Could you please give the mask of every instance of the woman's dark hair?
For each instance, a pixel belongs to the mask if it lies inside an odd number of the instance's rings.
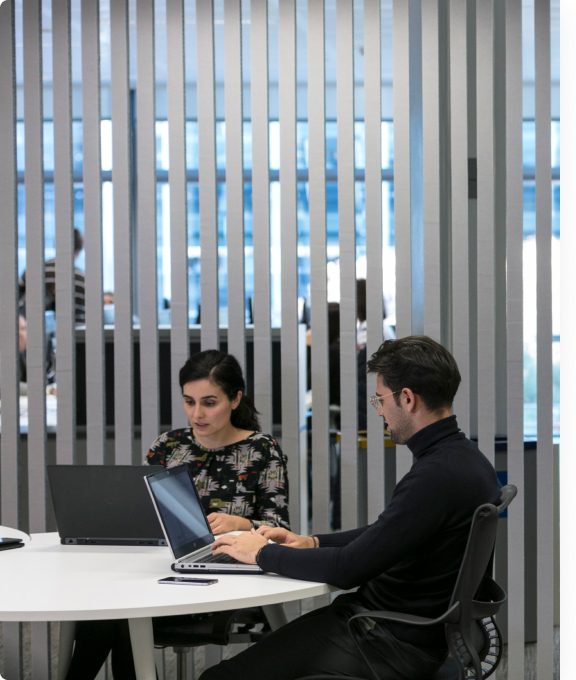
[[[378,373],[393,393],[407,387],[418,395],[429,410],[434,411],[451,406],[460,383],[461,377],[456,362],[450,352],[437,342],[426,336],[411,336],[400,339],[385,341],[367,363],[368,373]],[[399,395],[394,395],[394,399],[399,403]]]
[[[207,379],[219,386],[231,401],[237,397],[238,392],[242,391],[242,397],[238,406],[231,413],[231,424],[240,429],[259,431],[261,429],[258,418],[258,413],[252,401],[246,394],[246,389],[241,368],[236,358],[232,355],[215,350],[207,350],[193,355],[179,371],[179,382],[182,390],[185,384],[199,380]]]

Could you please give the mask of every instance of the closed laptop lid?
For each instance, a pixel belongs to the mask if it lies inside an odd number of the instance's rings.
[[[141,539],[164,540],[164,536],[143,478],[151,472],[163,470],[162,466],[88,465],[48,465],[47,470],[58,530],[60,538],[80,538],[126,540],[132,542]]]
[[[214,542],[214,538],[201,503],[192,477],[188,465],[184,464],[147,476],[146,479],[155,503],[171,548],[176,559],[186,556]]]

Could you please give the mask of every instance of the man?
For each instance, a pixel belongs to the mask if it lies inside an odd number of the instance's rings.
[[[85,273],[74,266],[74,297],[75,323],[84,323],[85,319]],[[45,311],[56,311],[56,259],[52,259],[45,262]],[[83,234],[77,229],[74,229],[74,261],[78,258],[84,246]],[[23,273],[19,282],[20,292],[20,298],[19,305],[22,313],[25,313],[26,285],[26,272]]]
[[[27,334],[27,323],[25,318],[21,315],[19,315],[19,352],[18,356],[19,378],[19,384],[20,396],[27,395],[27,389],[26,358]]]
[[[459,429],[450,409],[461,378],[452,354],[429,337],[412,337],[386,341],[367,363],[368,372],[377,374],[377,394],[369,400],[386,423],[394,443],[407,445],[416,459],[410,471],[396,486],[390,503],[372,525],[340,533],[303,537],[281,529],[264,529],[236,536],[223,536],[214,543],[215,553],[226,553],[246,563],[258,563],[265,571],[299,579],[326,582],[345,590],[358,587],[357,592],[340,595],[332,604],[293,621],[239,655],[204,672],[202,680],[230,679],[289,680],[315,674],[333,674],[367,677],[371,675],[348,632],[347,620],[356,613],[368,610],[389,610],[435,618],[446,610],[464,553],[473,513],[481,503],[497,503],[500,496],[495,470],[475,445]],[[377,676],[383,680],[404,680],[429,678],[440,668],[448,652],[442,626],[420,627],[392,622],[379,622],[365,632]]]

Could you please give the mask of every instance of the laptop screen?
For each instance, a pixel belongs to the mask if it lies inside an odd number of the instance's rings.
[[[181,465],[147,477],[150,490],[154,497],[161,519],[163,526],[175,557],[178,559],[212,543],[214,539],[201,504],[187,465]]]

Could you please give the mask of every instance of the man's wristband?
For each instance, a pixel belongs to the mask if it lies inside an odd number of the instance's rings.
[[[313,548],[318,548],[319,546],[319,540],[315,535],[314,537],[313,535],[309,537],[312,538],[313,542]]]
[[[259,566],[259,560],[260,554],[264,547],[266,547],[266,545],[264,545],[260,547],[255,556],[255,561],[258,566]]]

